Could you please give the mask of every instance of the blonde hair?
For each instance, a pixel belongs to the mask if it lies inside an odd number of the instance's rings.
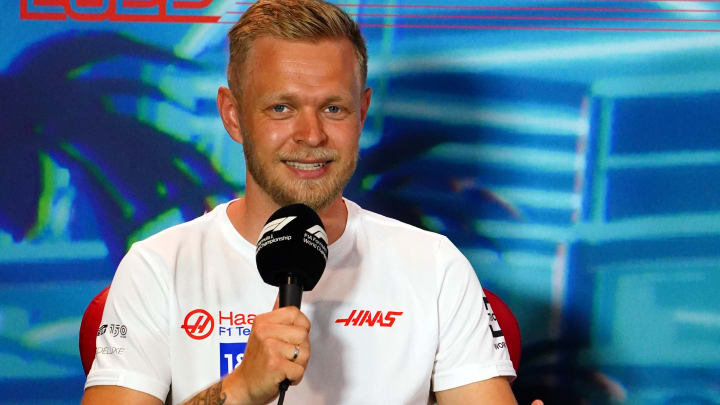
[[[336,6],[321,0],[259,0],[246,11],[228,33],[230,56],[227,71],[228,86],[236,97],[240,94],[241,85],[239,76],[253,41],[263,35],[282,39],[306,41],[316,41],[326,39],[347,39],[352,43],[359,64],[363,88],[367,77],[367,52],[365,42],[356,23],[343,11]]]

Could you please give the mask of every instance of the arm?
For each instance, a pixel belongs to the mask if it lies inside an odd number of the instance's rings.
[[[438,405],[469,405],[482,404],[517,405],[515,398],[505,377],[495,377],[490,379],[477,382],[442,391],[435,392]]]
[[[101,324],[106,325],[97,332],[96,347],[110,347],[118,350],[109,355],[98,353],[87,378],[83,404],[121,403],[140,404],[161,403],[167,397],[170,384],[170,360],[168,338],[167,281],[164,265],[157,255],[133,245],[119,265],[112,282],[104,307]]]
[[[144,405],[162,405],[163,401],[152,395],[125,387],[105,385],[106,386],[93,386],[85,390],[81,405],[121,404]],[[206,405],[221,405],[226,403],[227,393],[223,391],[223,379],[205,390],[199,393],[184,404],[191,405],[201,404]]]
[[[90,405],[111,404],[115,403],[120,404],[147,405],[161,405],[164,403],[155,396],[128,388],[119,386],[104,385],[93,386],[86,389],[80,405]]]
[[[496,331],[500,329],[493,319],[491,308],[485,304],[484,295],[476,275],[469,263],[448,240],[438,254],[445,271],[440,273],[438,302],[439,340],[432,380],[436,398],[440,405],[480,403],[517,404],[506,377],[515,375],[508,353],[504,346],[503,336],[493,336],[490,326]]]
[[[266,404],[277,396],[279,384],[287,377],[294,386],[301,381],[310,355],[309,330],[311,321],[297,308],[292,306],[274,310],[258,316],[255,320],[243,361],[231,374],[184,402],[187,405],[239,405]],[[156,397],[146,393],[121,386],[102,385],[87,388],[81,405],[120,404],[147,405],[159,405],[163,402]],[[299,349],[297,358],[293,360],[296,345]]]
[[[93,386],[85,390],[81,405],[121,404],[144,405],[162,405],[163,401],[152,395],[125,387],[106,385],[104,386]],[[191,405],[201,404],[206,405],[221,405],[226,403],[227,393],[223,391],[223,379],[212,386],[199,393],[184,404]]]

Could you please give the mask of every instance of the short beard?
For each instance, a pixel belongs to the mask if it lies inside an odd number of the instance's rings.
[[[319,179],[296,179],[288,180],[276,175],[270,170],[265,170],[263,163],[256,158],[255,149],[251,135],[243,130],[243,150],[248,171],[260,188],[279,206],[284,206],[296,203],[302,203],[317,211],[323,210],[332,204],[341,195],[344,188],[354,173],[359,155],[356,150],[349,159],[339,160],[336,152],[320,149],[309,149],[305,152],[289,154],[279,154],[273,157],[272,165],[283,160],[292,160],[302,158],[314,158],[319,159],[332,158],[332,165],[340,165],[334,169],[334,175]]]

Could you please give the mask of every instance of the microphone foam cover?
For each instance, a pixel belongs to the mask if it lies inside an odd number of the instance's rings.
[[[272,214],[261,231],[256,250],[256,261],[259,272],[264,282],[278,287],[286,278],[289,272],[301,278],[304,291],[312,290],[322,275],[328,258],[328,239],[324,226],[316,212],[304,204],[293,204],[281,208]]]

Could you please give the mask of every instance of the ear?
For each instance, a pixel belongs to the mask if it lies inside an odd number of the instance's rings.
[[[237,102],[231,91],[225,87],[221,87],[218,89],[217,100],[217,105],[224,127],[232,139],[241,144],[243,143],[242,133],[239,116],[239,110],[237,107]]]
[[[363,127],[366,119],[370,104],[372,93],[372,88],[366,88],[363,93],[361,103],[361,117],[360,115],[361,121],[361,128]]]

